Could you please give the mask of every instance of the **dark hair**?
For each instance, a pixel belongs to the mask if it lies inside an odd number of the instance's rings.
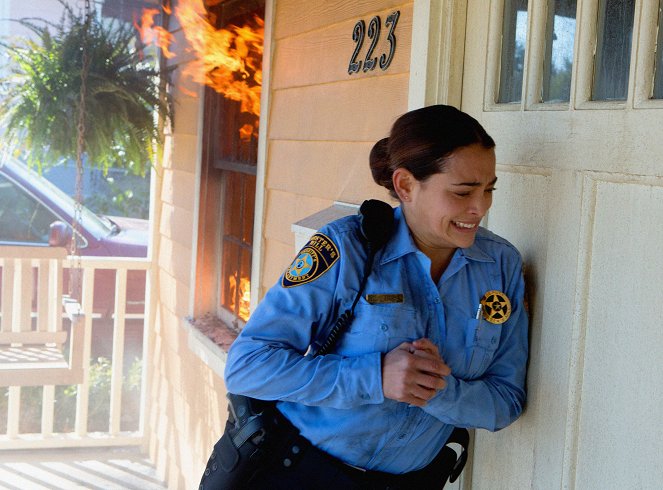
[[[396,120],[391,129],[389,137],[381,139],[372,148],[369,159],[371,172],[375,182],[388,189],[392,197],[397,197],[392,181],[393,172],[399,168],[405,168],[419,181],[424,181],[434,174],[444,172],[447,159],[454,150],[474,144],[479,144],[487,149],[495,148],[495,143],[476,119],[449,105],[433,105],[405,113]]]

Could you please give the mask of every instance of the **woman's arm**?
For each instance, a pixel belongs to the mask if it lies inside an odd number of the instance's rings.
[[[510,317],[502,326],[502,333],[499,346],[488,369],[481,378],[474,380],[463,380],[451,374],[445,377],[448,386],[438,392],[423,408],[427,412],[443,422],[459,427],[482,428],[495,431],[505,427],[517,419],[523,410],[526,397],[525,380],[528,351],[528,318],[524,303],[525,289],[520,259],[518,260],[506,289],[507,296],[512,299],[513,310]]]
[[[318,269],[318,275],[298,285],[280,282],[270,289],[229,351],[225,374],[226,386],[230,392],[267,400],[279,400],[340,408],[348,408],[369,403],[383,402],[380,371],[381,354],[377,352],[353,357],[344,357],[334,354],[317,357],[304,356],[320,325],[325,331],[334,321],[337,284],[341,281],[356,282],[358,288],[359,278],[355,278],[357,268],[347,266],[346,262],[357,256],[357,250],[348,250],[352,242],[326,228],[323,235],[338,249],[339,257],[326,270]],[[338,299],[344,308],[344,302],[352,301],[352,297]],[[324,267],[322,259],[317,266]]]

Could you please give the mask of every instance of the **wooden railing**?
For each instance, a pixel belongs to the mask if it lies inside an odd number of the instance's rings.
[[[74,385],[66,385],[50,378],[44,386],[8,386],[0,389],[0,450],[37,448],[142,445],[146,393],[148,337],[151,312],[150,293],[150,261],[146,259],[123,258],[69,257],[62,261],[63,287],[66,296],[68,286],[73,285],[69,295],[82,306],[82,342],[78,343],[77,357],[82,356],[83,374],[81,383]],[[71,320],[64,314],[63,321],[66,332],[71,328]],[[36,298],[48,298],[49,291],[38,290]],[[12,297],[3,284],[4,298]],[[127,349],[135,354],[135,358],[127,359]],[[64,348],[71,349],[72,343],[68,340]]]

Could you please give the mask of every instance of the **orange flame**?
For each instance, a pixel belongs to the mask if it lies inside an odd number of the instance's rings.
[[[239,307],[238,316],[245,321],[247,321],[250,315],[250,280],[243,278],[240,281],[240,290]]]
[[[253,125],[249,124],[245,124],[239,129],[240,139],[240,140],[245,142],[249,142],[253,136],[257,137],[257,134]]]
[[[250,315],[250,280],[246,278],[240,278],[239,285],[239,295],[237,312],[237,316],[246,322]],[[231,304],[227,305],[230,310],[235,311],[235,301],[234,303],[236,288],[236,277],[233,275],[228,278],[229,286],[229,293]]]
[[[174,40],[174,36],[161,26],[156,26],[154,22],[154,17],[159,14],[159,9],[144,9],[139,22],[134,22],[134,25],[138,31],[142,42],[147,45],[153,44],[161,48],[165,57],[169,59],[176,55],[169,50],[170,45]]]
[[[174,10],[188,44],[186,51],[193,54],[194,58],[183,70],[184,75],[197,82],[208,86],[232,100],[241,102],[240,110],[257,116],[260,112],[260,99],[262,76],[261,64],[263,51],[264,31],[264,21],[256,16],[251,25],[238,26],[230,25],[223,29],[217,29],[209,22],[207,12],[202,0],[180,0]],[[144,43],[153,43],[169,54],[169,47],[174,40],[172,34],[162,35],[158,29],[165,30],[154,25],[154,17],[156,9],[144,9],[141,21],[141,27],[137,26]],[[241,129],[242,140],[255,131],[248,133],[246,128]],[[213,4],[213,0],[207,0],[207,4]]]

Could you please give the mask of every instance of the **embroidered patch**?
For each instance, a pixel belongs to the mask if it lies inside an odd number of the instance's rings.
[[[282,279],[282,286],[287,288],[312,282],[326,272],[338,259],[340,255],[336,246],[330,238],[321,233],[315,233],[303,248],[285,273]]]
[[[487,321],[494,324],[500,324],[507,321],[511,314],[511,304],[509,298],[502,292],[494,290],[486,292],[481,301],[483,314],[483,318]]]

